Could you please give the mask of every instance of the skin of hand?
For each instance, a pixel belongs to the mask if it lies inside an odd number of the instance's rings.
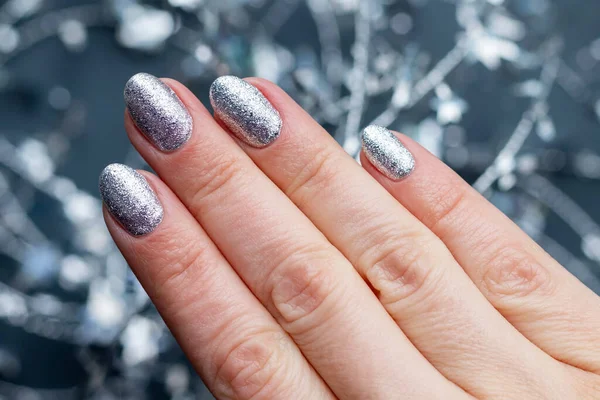
[[[215,116],[186,88],[175,81],[140,73],[127,82],[125,124],[131,143],[159,176],[113,163],[102,172],[100,184],[106,222],[111,235],[203,381],[217,399],[600,399],[600,298],[562,267],[505,216],[438,159],[406,136],[373,126],[364,130],[360,165],[343,150],[333,138],[281,89],[266,80],[222,77],[213,82],[210,95]]]

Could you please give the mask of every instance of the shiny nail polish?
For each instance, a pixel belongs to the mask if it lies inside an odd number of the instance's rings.
[[[278,112],[257,88],[243,80],[233,76],[223,76],[214,81],[210,89],[210,100],[216,116],[240,139],[252,146],[260,148],[269,145],[279,136],[282,126],[282,121]]]
[[[135,236],[140,236],[151,232],[161,223],[163,216],[163,209],[156,195],[144,177],[132,168],[121,164],[110,164],[102,171],[99,181],[99,187],[102,199],[110,212],[128,232]]]
[[[171,88],[156,77],[145,73],[138,73],[127,82],[124,92],[125,103],[134,122],[139,129],[156,147],[163,151],[172,151],[177,149],[187,142],[192,132],[192,118],[184,105]]]
[[[372,125],[364,129],[362,136],[362,143],[365,154],[367,158],[379,171],[392,180],[397,180],[407,176],[414,170],[415,164],[414,157],[391,131],[383,127]]]

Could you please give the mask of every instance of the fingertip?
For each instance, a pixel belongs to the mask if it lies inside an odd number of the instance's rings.
[[[335,141],[328,132],[326,132],[318,122],[309,114],[290,96],[277,84],[263,78],[253,77],[244,78],[244,80],[257,88],[267,99],[279,113],[282,121],[282,128],[279,136],[270,147],[269,154],[282,153],[297,152],[299,147],[314,149],[310,151],[316,151],[323,146],[337,145]],[[252,149],[246,149],[249,153],[253,154],[257,153]]]
[[[197,97],[186,85],[182,83],[177,80],[170,78],[160,78],[161,81],[171,88],[185,105],[188,110],[191,114],[195,121],[199,117],[198,113],[202,117],[212,117],[210,113],[203,103]]]
[[[382,126],[371,125],[362,130],[362,149],[366,157],[375,168],[382,174],[392,181],[399,181],[404,179],[411,175],[415,168],[415,159],[413,154],[403,143],[395,133]]]
[[[245,81],[256,87],[282,115],[283,120],[292,118],[293,112],[292,107],[296,107],[301,108],[280,86],[266,79],[257,77],[250,77],[242,79]]]
[[[242,79],[244,80],[251,84],[260,89],[264,89],[266,91],[276,91],[278,90],[283,91],[277,84],[271,81],[264,78],[256,77],[247,77]]]
[[[416,140],[411,137],[411,136],[404,134],[400,132],[391,130],[391,131],[403,144],[415,157],[420,156],[428,156],[426,157],[432,156],[439,160],[439,158]]]
[[[137,171],[145,178],[150,186],[156,194],[164,209],[165,219],[167,218],[168,214],[174,211],[178,214],[187,213],[187,209],[183,205],[178,198],[168,186],[154,173],[146,170],[138,169]]]

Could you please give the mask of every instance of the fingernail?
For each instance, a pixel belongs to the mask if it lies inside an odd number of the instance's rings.
[[[140,236],[151,232],[161,223],[163,216],[163,209],[156,195],[144,177],[132,168],[121,164],[109,164],[102,172],[100,176],[99,187],[103,201],[110,212],[131,235]]]
[[[223,76],[214,81],[210,89],[210,100],[216,116],[239,138],[252,146],[260,148],[269,145],[279,136],[282,125],[282,121],[278,112],[266,98],[257,88],[243,80],[233,76]]]
[[[177,149],[187,142],[191,135],[192,129],[192,118],[185,106],[170,87],[154,76],[144,73],[137,73],[127,82],[124,92],[125,103],[133,120],[142,133],[158,148],[163,151],[172,151]]]
[[[379,171],[392,180],[397,180],[407,176],[414,170],[415,164],[414,158],[408,150],[392,132],[383,127],[372,125],[364,129],[362,136],[362,142],[366,157]]]

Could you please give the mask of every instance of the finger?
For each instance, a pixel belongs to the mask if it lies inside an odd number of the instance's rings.
[[[266,148],[241,145],[253,160],[289,197],[351,262],[377,292],[383,305],[414,344],[443,374],[475,396],[488,397],[505,390],[507,397],[528,398],[565,390],[554,383],[563,381],[564,370],[561,365],[531,344],[490,305],[456,262],[448,250],[436,236],[405,209],[370,176],[309,116],[279,88],[263,80],[250,79],[276,107],[283,119],[283,129],[279,137]],[[410,172],[414,165],[409,161],[398,163],[404,173]],[[513,387],[514,393],[507,393],[506,381],[524,383]],[[222,116],[223,111],[217,110],[216,115],[230,125]]]
[[[113,238],[193,365],[216,397],[226,399],[271,399],[308,398],[330,399],[334,397],[288,336],[245,286],[197,223],[176,197],[159,179],[147,173],[143,176],[124,165],[112,164],[103,171],[101,178],[101,191],[106,205],[105,220]],[[156,194],[147,183],[147,178]]]
[[[395,182],[386,178],[363,157],[363,165],[392,195],[442,239],[457,260],[487,298],[513,325],[534,343],[556,359],[590,371],[600,372],[600,298],[579,281],[545,252],[518,227],[449,168],[426,150],[405,136],[398,135],[414,155],[419,165],[412,176],[402,181]]]
[[[465,396],[460,390],[441,376],[407,340],[348,262],[325,239],[306,218],[260,171],[188,90],[173,81],[166,81],[173,87],[192,115],[194,128],[190,140],[175,152],[167,153],[160,151],[145,140],[128,116],[125,125],[133,144],[159,175],[174,191],[199,222],[248,286],[295,341],[305,356],[340,398],[392,398],[403,392],[407,398],[435,398]]]

